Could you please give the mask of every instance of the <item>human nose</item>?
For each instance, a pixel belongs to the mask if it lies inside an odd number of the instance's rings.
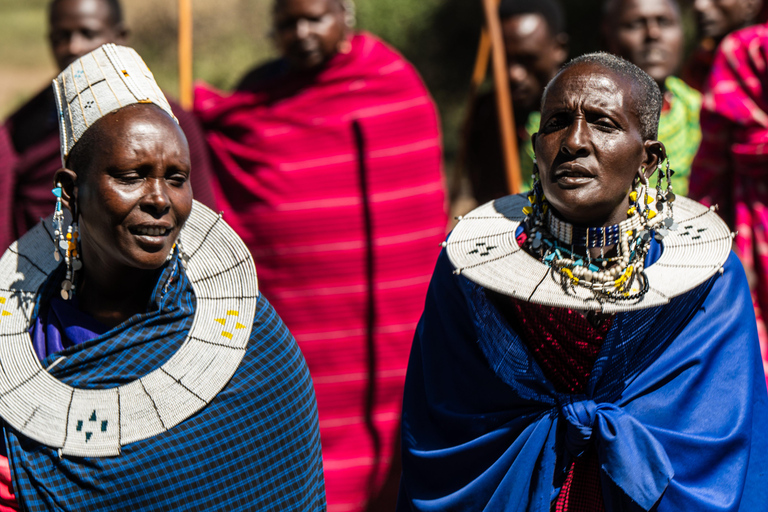
[[[89,41],[80,32],[75,32],[71,34],[66,42],[67,46],[68,53],[71,55],[80,56],[87,52]]]
[[[164,178],[147,178],[147,189],[145,193],[143,202],[146,208],[159,215],[166,213],[170,208],[171,201],[167,190],[168,186]]]
[[[586,122],[583,118],[576,118],[566,131],[562,140],[560,150],[563,153],[570,156],[579,156],[588,153],[587,136],[587,132],[588,128]]]
[[[658,40],[660,37],[660,25],[657,20],[651,20],[647,21],[646,30],[646,40]]]
[[[510,83],[514,84],[518,84],[524,81],[527,75],[525,67],[519,64],[514,64],[514,63],[509,66],[509,77]]]
[[[298,39],[303,39],[309,36],[310,32],[310,28],[309,21],[305,19],[299,19],[296,24],[296,35]]]
[[[702,13],[706,11],[707,9],[711,7],[711,0],[694,0],[693,6],[695,11],[699,12],[697,13]]]

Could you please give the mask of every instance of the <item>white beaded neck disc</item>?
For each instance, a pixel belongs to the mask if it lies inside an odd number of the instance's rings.
[[[667,304],[670,299],[693,289],[708,279],[721,269],[731,251],[732,235],[727,226],[713,210],[685,197],[678,196],[674,206],[674,220],[679,226],[678,230],[669,232],[662,242],[663,251],[659,260],[645,270],[649,283],[649,290],[643,297],[632,301],[610,300],[596,294],[591,290],[580,286],[562,286],[561,275],[520,248],[514,235],[525,217],[521,209],[529,204],[524,194],[501,198],[482,205],[461,218],[445,245],[449,259],[460,274],[479,285],[502,294],[533,303],[549,306],[612,313],[637,310]]]
[[[58,265],[52,256],[53,238],[50,216],[7,249],[0,262],[0,416],[23,435],[59,451],[61,455],[84,457],[119,456],[121,446],[155,436],[172,428],[206,406],[227,384],[237,369],[246,351],[252,328],[258,294],[256,270],[251,256],[243,242],[219,216],[196,201],[190,216],[181,233],[185,254],[190,256],[185,267],[197,300],[193,323],[184,343],[165,364],[140,379],[118,387],[96,390],[74,388],[57,380],[43,368],[33,349],[29,333],[36,296],[41,286]]]

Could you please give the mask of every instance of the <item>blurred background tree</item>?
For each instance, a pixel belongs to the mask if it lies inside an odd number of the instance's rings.
[[[358,28],[376,34],[402,52],[419,70],[438,104],[443,121],[446,168],[450,174],[456,156],[467,98],[468,84],[474,61],[482,20],[481,0],[356,0]],[[273,57],[275,52],[269,35],[271,0],[194,0],[194,76],[224,90],[231,88],[245,72],[257,63]],[[46,0],[3,0],[0,9],[0,116],[4,117],[46,85],[56,72],[49,53],[46,37]],[[163,88],[172,95],[177,95],[176,0],[122,0],[131,31],[131,43],[145,59]],[[599,25],[601,0],[561,0],[567,12],[572,56],[600,48]],[[688,16],[686,26],[690,29],[692,25]]]

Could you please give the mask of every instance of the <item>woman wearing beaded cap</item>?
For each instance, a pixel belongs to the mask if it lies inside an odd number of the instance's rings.
[[[0,413],[4,434],[0,464],[0,510],[270,510],[321,511],[325,504],[316,404],[309,374],[295,341],[267,301],[258,294],[254,264],[244,244],[216,214],[193,200],[189,183],[190,159],[187,142],[167,103],[140,57],[130,48],[106,45],[72,63],[54,82],[60,117],[63,168],[55,173],[57,212],[11,246],[0,262]]]
[[[731,233],[713,211],[673,193],[663,143],[655,141],[662,96],[653,79],[631,63],[607,54],[590,54],[571,61],[548,85],[543,101],[541,127],[534,141],[539,176],[531,197],[511,196],[483,205],[462,219],[449,238],[435,270],[409,363],[403,411],[403,470],[399,510],[576,511],[671,510],[726,511],[763,509],[767,498],[762,476],[768,463],[765,437],[757,425],[765,425],[768,399],[761,373],[755,323],[743,269],[730,251]]]

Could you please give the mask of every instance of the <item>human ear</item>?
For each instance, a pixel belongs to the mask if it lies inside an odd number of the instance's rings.
[[[62,189],[61,200],[62,198],[62,203],[72,214],[73,218],[76,218],[77,196],[78,192],[77,175],[74,171],[66,168],[59,168],[54,175],[54,185],[55,187],[60,185]]]
[[[661,163],[667,158],[666,149],[662,142],[655,140],[648,140],[644,142],[645,158],[643,162],[643,170],[638,170],[638,174],[641,178],[641,181],[645,181],[651,177]]]

